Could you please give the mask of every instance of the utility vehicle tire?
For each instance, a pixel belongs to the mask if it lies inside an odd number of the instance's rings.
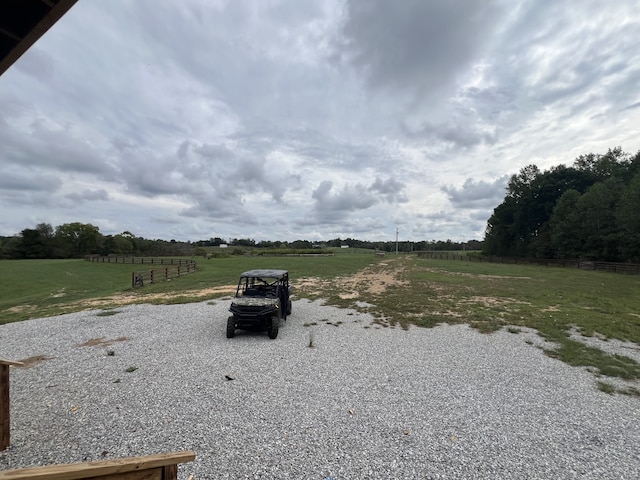
[[[226,337],[229,338],[233,338],[235,335],[235,321],[233,316],[230,316],[227,321]]]
[[[268,335],[270,339],[274,339],[277,337],[279,329],[279,318],[277,317],[272,317],[268,328]]]
[[[287,316],[292,314],[292,304],[291,300],[288,300],[287,307],[287,313],[286,311]]]

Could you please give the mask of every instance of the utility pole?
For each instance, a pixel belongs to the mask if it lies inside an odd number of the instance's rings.
[[[396,256],[398,253],[398,236],[399,232],[398,228],[396,228]]]

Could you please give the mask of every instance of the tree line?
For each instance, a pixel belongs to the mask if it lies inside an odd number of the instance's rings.
[[[307,240],[283,241],[256,241],[249,238],[241,239],[235,238],[227,240],[220,237],[213,237],[207,240],[191,241],[186,242],[173,240],[152,240],[136,236],[127,231],[114,235],[102,235],[97,226],[75,222],[54,227],[47,223],[41,223],[32,228],[24,228],[18,236],[0,237],[0,259],[44,259],[81,258],[88,254],[111,255],[155,256],[173,256],[200,255],[207,251],[204,247],[217,247],[224,245],[232,248],[226,251],[230,254],[243,254],[252,249],[312,250],[317,248],[346,246],[353,248],[375,249],[387,252],[393,252],[397,249],[401,252],[409,252],[419,250],[480,250],[482,246],[481,241],[473,240],[467,242],[439,241],[407,242],[378,242],[364,241],[350,238],[344,239],[337,238],[321,243],[314,243]]]
[[[507,187],[504,201],[495,208],[487,224],[484,241],[483,254],[490,255],[520,257],[576,259],[622,262],[640,262],[640,151],[634,155],[623,152],[620,147],[608,150],[606,154],[589,154],[578,156],[571,166],[559,165],[542,172],[535,164],[525,167],[511,177]]]
[[[174,241],[153,240],[137,237],[126,231],[121,234],[113,235],[102,235],[97,226],[75,222],[61,225],[54,228],[49,223],[41,223],[32,228],[27,228],[21,231],[19,235],[10,237],[0,237],[0,258],[7,259],[42,259],[81,258],[89,254],[112,255],[167,256],[191,255],[192,247],[187,243]]]

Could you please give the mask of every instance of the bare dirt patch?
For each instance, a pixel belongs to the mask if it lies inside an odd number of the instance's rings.
[[[560,306],[553,305],[551,305],[547,307],[541,309],[541,312],[559,312],[562,310],[558,307]]]
[[[469,299],[470,303],[475,303],[480,304],[486,307],[501,305],[518,304],[526,304],[530,305],[530,302],[521,301],[517,299],[509,298],[502,298],[487,296],[474,296]]]
[[[309,293],[309,294],[321,296],[329,291],[336,292],[339,298],[350,300],[360,298],[361,294],[378,295],[384,294],[390,287],[406,285],[409,282],[403,281],[400,277],[404,270],[402,266],[390,261],[389,263],[381,263],[371,267],[368,267],[350,276],[344,277],[338,277],[329,281],[315,277],[307,277],[299,279],[296,283],[295,287]]]
[[[200,298],[218,294],[235,293],[236,289],[236,285],[228,285],[224,286],[214,287],[200,290],[190,290],[179,292],[169,292],[149,294],[140,293],[132,294],[127,294],[123,293],[100,298],[83,300],[67,305],[70,306],[77,306],[85,308],[91,308],[104,306],[121,305],[126,305],[136,303],[142,303],[162,299],[170,299],[182,297],[195,297]]]
[[[509,276],[501,275],[479,274],[472,273],[466,272],[455,272],[449,271],[442,269],[425,267],[422,270],[441,274],[451,276],[460,276],[472,278],[476,278],[490,280],[530,280],[532,277],[522,276]]]
[[[37,306],[33,305],[17,305],[19,306],[15,306],[5,309],[8,311],[12,313],[22,313],[26,312],[35,311]]]
[[[19,360],[23,365],[17,368],[30,368],[35,366],[44,361],[50,360],[54,358],[56,358],[44,355],[36,355],[38,356],[34,356]]]

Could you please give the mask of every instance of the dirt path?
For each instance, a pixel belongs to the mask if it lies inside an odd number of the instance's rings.
[[[335,293],[340,299],[359,299],[363,296],[379,295],[384,293],[391,286],[401,286],[408,283],[400,278],[405,270],[403,263],[397,260],[392,260],[387,262],[371,265],[352,275],[328,280],[315,277],[304,277],[297,281],[295,285],[296,289],[315,297],[324,295],[328,293]]]

